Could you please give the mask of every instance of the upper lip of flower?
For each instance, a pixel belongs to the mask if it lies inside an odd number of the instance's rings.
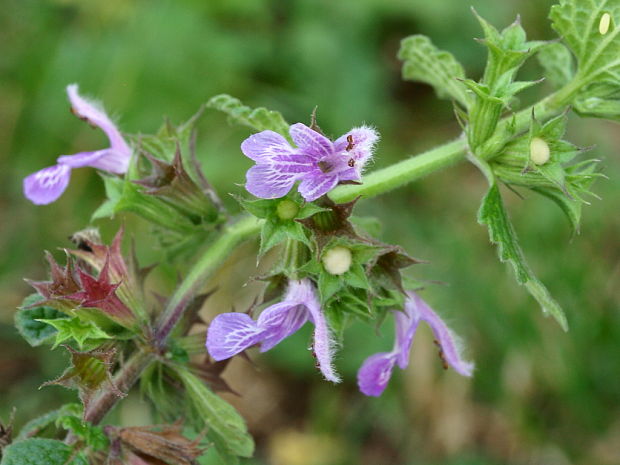
[[[67,87],[67,92],[71,105],[72,112],[78,117],[94,127],[100,128],[108,137],[110,144],[108,148],[94,151],[82,152],[71,155],[62,155],[57,158],[57,165],[45,168],[26,177],[23,184],[25,196],[35,204],[48,204],[60,197],[68,185],[72,168],[89,166],[117,174],[122,174],[127,171],[131,155],[131,149],[116,126],[98,104],[79,95],[77,84],[72,84]]]

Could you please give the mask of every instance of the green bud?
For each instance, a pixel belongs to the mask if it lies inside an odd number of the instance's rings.
[[[278,203],[276,208],[278,217],[283,220],[290,220],[296,217],[296,216],[299,211],[299,206],[294,202],[288,199],[285,199]]]

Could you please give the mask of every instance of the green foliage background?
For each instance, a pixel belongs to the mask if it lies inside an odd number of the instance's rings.
[[[542,318],[534,300],[516,285],[507,267],[499,263],[485,229],[476,223],[476,213],[486,182],[473,166],[461,165],[359,206],[359,210],[382,220],[384,239],[404,245],[412,255],[432,262],[412,269],[413,277],[449,283],[430,287],[425,295],[463,337],[478,368],[471,382],[441,369],[427,332],[415,344],[410,369],[398,374],[382,399],[365,399],[355,388],[355,370],[367,355],[390,346],[388,325],[379,339],[371,328],[353,327],[337,360],[346,383],[335,387],[321,381],[306,350],[308,331],[295,336],[261,359],[262,372],[238,362],[231,371],[231,384],[244,395],[235,401],[258,439],[258,458],[248,463],[299,464],[620,464],[620,195],[620,135],[614,124],[571,117],[568,138],[581,146],[596,144],[593,155],[602,159],[607,179],[593,189],[603,198],[584,210],[581,236],[573,238],[560,210],[542,197],[506,195],[508,207],[530,263],[566,311],[572,331],[565,335],[553,321]],[[428,86],[400,81],[400,65],[395,57],[400,39],[415,33],[428,34],[439,47],[453,52],[473,78],[481,74],[486,52],[471,39],[482,35],[467,3],[459,0],[177,0],[5,0],[0,21],[0,239],[0,414],[5,420],[16,405],[18,425],[72,397],[72,393],[53,386],[37,392],[38,385],[60,373],[66,356],[59,351],[33,350],[20,340],[12,324],[14,309],[30,290],[21,278],[44,279],[43,250],[68,246],[67,235],[86,226],[91,213],[103,199],[103,184],[93,169],[76,170],[66,195],[50,206],[36,208],[21,196],[21,180],[26,174],[53,163],[58,155],[101,147],[105,137],[71,116],[63,89],[68,83],[79,82],[82,91],[102,99],[126,132],[154,132],[166,114],[175,123],[188,118],[208,97],[225,91],[251,105],[279,109],[289,121],[306,121],[317,104],[320,126],[333,136],[363,122],[375,125],[382,135],[374,166],[380,167],[459,135],[450,104],[437,100]],[[223,192],[238,192],[249,163],[237,148],[249,132],[228,125],[224,116],[210,110],[200,124],[198,151],[208,178]],[[555,37],[546,18],[551,1],[517,1],[471,0],[480,14],[499,27],[509,24],[518,12],[530,37],[543,40]],[[143,223],[129,217],[120,219],[142,233],[139,254],[148,263],[162,258]],[[541,76],[534,59],[522,72],[528,80]],[[544,83],[525,94],[524,104],[546,91]],[[99,223],[108,240],[118,224]],[[115,414],[128,424],[137,417],[122,410]],[[156,278],[169,288],[174,281],[162,273]],[[145,408],[137,401],[123,409],[142,412]],[[229,310],[221,298],[215,311]]]

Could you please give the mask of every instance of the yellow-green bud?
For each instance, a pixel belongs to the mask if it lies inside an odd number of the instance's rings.
[[[295,217],[299,211],[299,206],[294,202],[290,200],[286,199],[279,202],[277,206],[277,213],[279,218],[283,220],[289,220],[295,218]]]
[[[530,158],[533,163],[537,165],[542,165],[549,161],[550,157],[550,150],[549,146],[546,141],[538,137],[534,137],[530,143]]]
[[[599,31],[601,35],[605,35],[609,30],[611,22],[611,17],[609,13],[604,13],[601,17],[599,24]]]
[[[341,275],[345,273],[350,269],[352,262],[352,256],[351,252],[348,248],[340,246],[335,246],[324,253],[322,260],[325,270],[332,275]]]

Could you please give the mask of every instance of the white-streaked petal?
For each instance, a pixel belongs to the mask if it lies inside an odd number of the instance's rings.
[[[55,201],[61,196],[69,183],[71,170],[69,166],[59,164],[45,168],[26,177],[23,182],[23,191],[25,196],[33,203],[39,205],[44,205]]]

